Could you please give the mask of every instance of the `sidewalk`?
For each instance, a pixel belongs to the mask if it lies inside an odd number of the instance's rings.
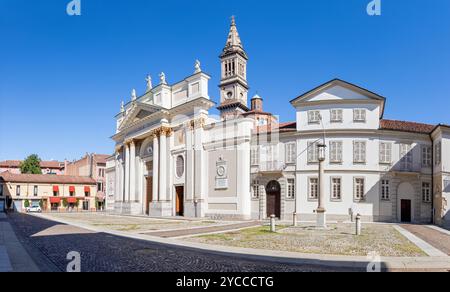
[[[31,258],[18,239],[13,230],[11,226],[7,221],[7,217],[5,213],[0,213],[0,272],[40,272],[37,266]]]

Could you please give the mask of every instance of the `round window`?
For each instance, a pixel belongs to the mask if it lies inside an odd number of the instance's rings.
[[[184,173],[184,159],[181,155],[177,157],[176,162],[176,174],[178,178],[182,177]]]

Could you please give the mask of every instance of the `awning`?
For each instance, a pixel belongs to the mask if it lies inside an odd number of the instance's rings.
[[[53,186],[53,192],[59,192],[59,186]]]
[[[70,203],[76,203],[77,202],[77,198],[73,197],[69,197],[68,199],[67,197],[67,202]]]
[[[69,186],[69,192],[75,192],[75,186]]]
[[[84,192],[86,193],[90,193],[90,187],[89,186],[85,186],[84,188]]]
[[[50,203],[53,204],[59,204],[61,200],[61,198],[57,197],[50,197],[49,200],[50,198]]]

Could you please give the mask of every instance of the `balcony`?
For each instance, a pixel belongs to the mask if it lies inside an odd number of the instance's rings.
[[[264,161],[266,162],[261,162],[258,169],[259,169],[259,172],[266,173],[278,173],[282,172],[286,168],[286,164],[284,162],[280,161]]]

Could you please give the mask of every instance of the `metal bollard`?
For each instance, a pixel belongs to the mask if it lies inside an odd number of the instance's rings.
[[[294,212],[293,215],[293,226],[296,227],[297,225],[297,213]]]
[[[275,215],[271,215],[270,218],[270,231],[272,232],[276,232],[275,217]]]
[[[362,215],[358,214],[356,216],[356,235],[359,236],[361,235],[362,227],[361,220],[361,216]]]

